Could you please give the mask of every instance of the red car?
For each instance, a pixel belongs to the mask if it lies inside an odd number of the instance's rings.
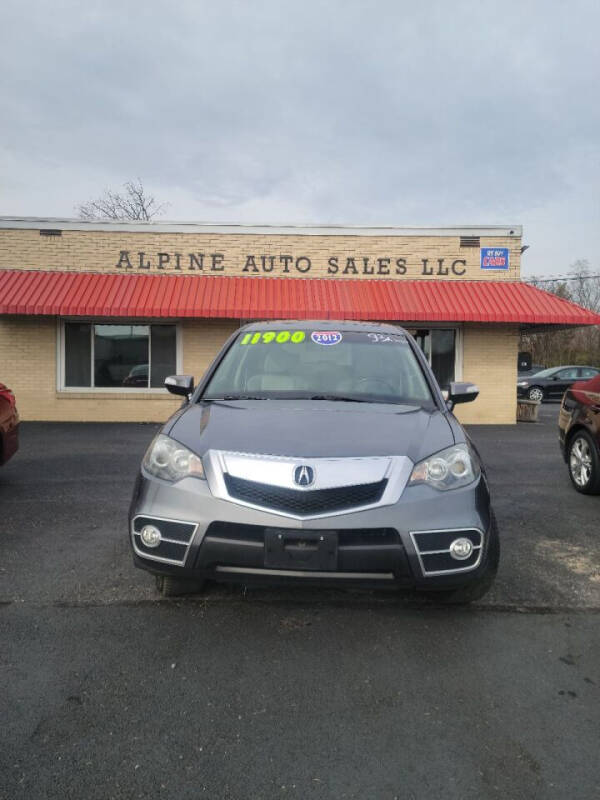
[[[18,449],[18,434],[19,418],[16,406],[15,396],[12,391],[0,382],[0,465],[6,463],[15,453]]]

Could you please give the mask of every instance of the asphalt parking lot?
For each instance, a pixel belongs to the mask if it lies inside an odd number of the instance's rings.
[[[0,694],[0,797],[5,798],[331,798],[589,798],[600,796],[600,773],[597,757],[600,740],[600,497],[582,497],[572,489],[556,443],[557,405],[545,405],[538,424],[474,427],[470,431],[488,467],[501,534],[502,564],[494,590],[479,604],[465,609],[439,609],[386,593],[213,587],[203,596],[175,601],[158,599],[149,576],[132,568],[126,532],[127,505],[138,462],[157,425],[23,424],[20,453],[0,473],[0,666],[3,690]]]

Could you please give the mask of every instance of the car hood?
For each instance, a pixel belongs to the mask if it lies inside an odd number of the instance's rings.
[[[259,401],[213,401],[185,407],[165,427],[163,431],[201,456],[211,449],[259,454],[305,457],[348,457],[390,455],[405,455],[415,462],[456,442],[448,417],[438,410],[430,411],[409,406],[301,400],[263,400]]]

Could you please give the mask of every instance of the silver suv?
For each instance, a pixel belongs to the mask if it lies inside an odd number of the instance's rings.
[[[146,451],[132,498],[129,533],[136,566],[155,574],[159,591],[166,595],[200,591],[206,579],[307,584],[387,586],[434,593],[440,602],[463,603],[481,598],[493,581],[499,560],[499,541],[484,470],[476,450],[452,412],[453,404],[475,400],[479,389],[471,383],[452,383],[443,395],[422,352],[407,331],[391,325],[322,321],[257,322],[243,327],[230,338],[195,389],[192,376],[171,376],[165,382],[167,390],[185,397],[184,406],[169,419]]]

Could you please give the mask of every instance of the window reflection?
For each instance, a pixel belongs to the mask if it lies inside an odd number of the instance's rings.
[[[89,387],[91,383],[91,325],[87,323],[69,323],[65,328],[65,387]]]
[[[456,337],[456,331],[452,329],[414,329],[410,331],[423,351],[441,388],[448,389],[450,382],[455,381]]]
[[[151,330],[151,377],[150,384],[151,388],[162,388],[166,377],[176,372],[176,329],[174,325],[154,325]]]
[[[94,325],[94,383],[96,387],[139,386],[148,387],[149,335],[149,325]]]
[[[132,388],[163,388],[165,377],[176,372],[177,352],[176,324],[103,324],[65,322],[64,327],[64,387],[103,388],[117,387]]]

